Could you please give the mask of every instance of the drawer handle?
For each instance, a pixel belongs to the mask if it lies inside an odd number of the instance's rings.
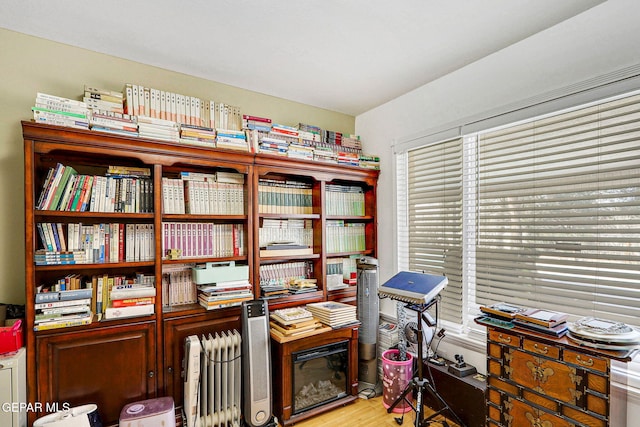
[[[548,347],[546,346],[542,347],[544,348],[539,348],[537,343],[535,343],[534,346],[534,350],[538,352],[539,353],[543,354],[547,354],[548,352]]]
[[[499,341],[500,341],[504,343],[511,343],[511,338],[510,336],[505,338],[502,334],[499,334],[499,338],[498,336]]]
[[[578,363],[584,366],[592,367],[594,365],[594,361],[591,357],[587,360],[582,360],[580,356],[581,355],[577,355],[576,359]]]

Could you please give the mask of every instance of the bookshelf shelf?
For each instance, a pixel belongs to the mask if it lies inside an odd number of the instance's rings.
[[[338,300],[355,304],[355,287],[332,291],[326,289],[327,262],[333,258],[367,255],[376,257],[376,185],[379,171],[284,158],[272,158],[266,155],[194,146],[80,130],[24,121],[25,219],[26,339],[30,402],[49,401],[67,402],[73,406],[84,404],[82,397],[100,392],[101,416],[106,425],[116,424],[121,408],[130,401],[146,399],[160,395],[171,395],[178,407],[182,402],[182,381],[180,376],[184,337],[193,334],[213,333],[241,328],[240,307],[209,310],[190,300],[172,301],[164,278],[173,271],[208,262],[232,262],[247,267],[255,298],[262,296],[261,275],[270,269],[290,270],[274,281],[289,284],[303,276],[317,287],[312,292],[292,293],[267,299],[271,310],[330,300]],[[85,278],[121,276],[127,281],[139,274],[152,277],[155,285],[154,314],[113,320],[94,321],[90,324],[35,332],[35,295],[37,286],[52,284],[71,275]],[[110,165],[148,169],[151,190],[141,206],[147,213],[79,212],[37,209],[49,173],[58,163],[73,167],[81,175],[105,177]],[[44,257],[45,235],[39,231],[46,226],[69,241],[69,228],[81,226],[138,226],[150,233],[143,240],[135,233],[132,240],[111,238],[118,248],[136,245],[149,250],[148,256],[133,257],[134,262],[118,262],[35,265],[36,253]],[[364,215],[327,215],[327,188],[331,185],[357,186]],[[328,221],[345,222],[345,228],[359,228],[359,242],[365,250],[328,253]],[[268,243],[301,240],[303,245],[312,249],[313,254],[260,257],[261,238]],[[212,184],[200,193],[183,181],[198,181],[197,175],[216,175],[212,182],[229,184],[229,192],[236,195],[220,202],[220,188]],[[71,349],[82,358],[70,373],[62,364],[52,364],[51,359],[58,351],[67,360],[73,360]],[[179,228],[190,236],[199,236],[184,248],[176,247]],[[169,180],[184,191],[183,198],[168,195]],[[107,354],[109,367],[94,380],[96,363],[106,363]],[[183,249],[183,258],[166,259],[170,249]],[[65,259],[60,246],[49,254],[53,260]],[[130,379],[131,360],[136,360],[136,375]],[[90,261],[103,259],[87,248]],[[270,199],[264,199],[266,189],[271,191]],[[208,198],[209,204],[195,205]],[[226,246],[212,246],[224,240]],[[30,425],[37,415],[30,414]],[[119,253],[114,259],[126,259]]]

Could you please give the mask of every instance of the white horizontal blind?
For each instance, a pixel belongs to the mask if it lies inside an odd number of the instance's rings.
[[[430,145],[408,152],[408,180],[409,270],[448,276],[448,285],[442,293],[442,300],[440,306],[440,319],[462,323],[462,143],[462,139]]]
[[[638,325],[640,316],[640,96],[636,95],[480,135],[478,150],[478,209],[476,266],[477,302],[483,304],[505,301],[520,305],[554,309],[580,316],[591,315]]]

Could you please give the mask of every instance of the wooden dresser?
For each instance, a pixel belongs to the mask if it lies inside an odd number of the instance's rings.
[[[632,353],[600,350],[581,346],[565,337],[559,338],[548,337],[517,328],[511,329],[488,325],[487,344],[487,427],[575,427],[579,426],[598,427],[612,426],[610,373],[611,359],[630,362]]]

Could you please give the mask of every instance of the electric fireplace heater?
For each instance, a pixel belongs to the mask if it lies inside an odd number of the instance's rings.
[[[298,414],[341,398],[347,395],[349,383],[348,340],[326,345],[292,353],[293,414]]]

